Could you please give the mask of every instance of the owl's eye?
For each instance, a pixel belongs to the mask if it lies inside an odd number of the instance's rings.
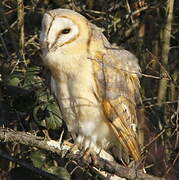
[[[64,29],[62,30],[62,34],[67,34],[72,30],[69,28]]]

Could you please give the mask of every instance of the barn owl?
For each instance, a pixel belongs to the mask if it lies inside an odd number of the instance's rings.
[[[42,30],[40,35],[40,39],[42,51],[43,63],[50,69],[51,75],[51,88],[57,100],[61,110],[64,121],[76,144],[80,145],[85,149],[91,149],[96,152],[101,149],[107,150],[114,149],[120,159],[133,159],[136,161],[141,158],[141,154],[138,131],[139,133],[139,127],[137,105],[140,101],[140,96],[139,91],[140,85],[139,81],[140,71],[137,58],[133,54],[126,50],[119,49],[112,46],[104,36],[101,29],[88,21],[85,17],[74,11],[67,9],[55,9],[45,13],[42,22]]]

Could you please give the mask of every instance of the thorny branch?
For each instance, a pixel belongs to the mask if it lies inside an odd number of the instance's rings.
[[[65,157],[75,161],[81,166],[91,168],[95,167],[96,168],[112,174],[114,174],[120,177],[131,179],[136,179],[155,180],[164,180],[164,178],[159,178],[145,173],[141,170],[137,170],[133,168],[125,167],[115,162],[110,162],[98,157],[97,156],[96,162],[95,160],[91,166],[85,159],[81,158],[79,158],[79,153],[75,154],[70,154]],[[10,142],[23,144],[29,146],[31,146],[50,151],[59,154],[57,155],[62,155],[62,150],[56,147],[49,144],[49,141],[44,140],[44,138],[28,133],[25,132],[15,131],[11,129],[4,128],[0,128],[0,140],[6,142]]]

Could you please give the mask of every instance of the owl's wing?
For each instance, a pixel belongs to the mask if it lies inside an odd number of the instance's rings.
[[[140,149],[138,139],[138,129],[137,110],[136,112],[137,105],[140,101],[140,95],[139,90],[140,86],[138,78],[140,74],[140,68],[138,64],[137,59],[133,54],[126,50],[117,50],[119,49],[109,47],[108,49],[106,46],[106,52],[101,53],[97,52],[95,57],[91,58],[93,65],[94,74],[97,86],[98,92],[94,92],[101,102],[105,115],[118,140],[117,141],[118,147],[122,146],[123,151],[132,156],[135,160],[140,160]]]

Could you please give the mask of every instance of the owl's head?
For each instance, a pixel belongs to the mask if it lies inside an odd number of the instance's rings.
[[[63,48],[71,46],[74,47],[76,42],[87,42],[89,37],[89,30],[88,26],[89,26],[88,22],[85,17],[84,17],[78,13],[71,10],[65,9],[56,9],[50,11],[46,13],[45,14],[42,21],[42,29],[40,35],[40,40],[42,47],[42,49],[46,49],[46,51],[54,51],[60,48]]]

